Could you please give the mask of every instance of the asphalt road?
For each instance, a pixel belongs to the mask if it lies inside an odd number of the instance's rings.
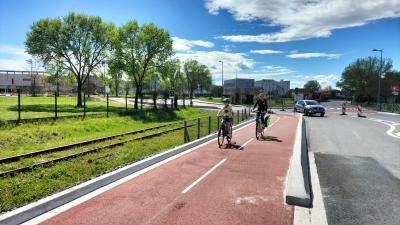
[[[374,225],[379,224],[400,225],[400,115],[390,115],[369,111],[365,112],[366,118],[358,118],[354,112],[342,117],[336,106],[341,106],[340,102],[324,103],[328,110],[327,116],[323,118],[317,117],[305,117],[307,127],[309,143],[309,151],[314,152],[318,175],[321,187],[323,199],[327,215],[328,223],[332,225],[347,224]]]

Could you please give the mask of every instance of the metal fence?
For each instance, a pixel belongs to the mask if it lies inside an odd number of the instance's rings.
[[[57,94],[57,92],[51,92],[41,95],[33,96],[17,90],[16,94],[9,96],[0,96],[0,120],[11,121],[31,120],[40,119],[69,117],[104,116],[108,117],[112,114],[125,114],[134,107],[128,102],[133,102],[133,98],[126,95],[119,98],[113,99],[108,95],[89,95],[85,93],[82,93],[82,102],[81,106],[78,106],[78,102],[77,93],[62,94]]]
[[[183,138],[185,143],[195,140],[208,135],[212,133],[217,131],[220,126],[220,118],[215,116],[211,116],[207,117],[199,118],[192,120],[185,120],[183,123],[184,128],[183,131]],[[233,115],[233,124],[231,125],[236,125],[250,118],[251,119],[250,110],[244,108],[241,110],[237,110]]]

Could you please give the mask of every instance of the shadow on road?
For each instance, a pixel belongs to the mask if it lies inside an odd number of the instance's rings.
[[[269,141],[284,142],[277,137],[273,136],[264,136],[266,137],[262,137],[262,138],[258,140],[263,141]]]

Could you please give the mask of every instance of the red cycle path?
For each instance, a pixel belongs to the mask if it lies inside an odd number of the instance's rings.
[[[285,204],[284,199],[284,191],[286,178],[293,146],[297,123],[298,119],[292,116],[282,115],[273,115],[272,123],[277,122],[266,131],[267,139],[260,142],[254,138],[255,123],[234,133],[234,139],[238,144],[242,144],[254,137],[242,150],[230,149],[219,149],[215,140],[196,150],[171,161],[105,192],[42,223],[43,224],[173,224],[187,225],[192,224],[239,224],[243,225],[252,224],[272,225],[293,223],[293,207]],[[181,192],[217,164],[226,158],[223,163],[209,174],[186,193]]]

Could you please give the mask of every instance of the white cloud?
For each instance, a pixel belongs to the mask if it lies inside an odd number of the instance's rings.
[[[340,54],[336,54],[322,53],[291,53],[293,54],[286,55],[286,57],[291,58],[306,58],[304,59],[311,58],[319,58],[324,57],[330,59],[340,58]]]
[[[0,58],[0,70],[27,70],[28,66],[25,60],[11,59],[4,59]]]
[[[210,70],[213,76],[214,76],[214,80],[221,80],[221,72],[222,66],[220,61],[223,61],[224,69],[224,79],[230,79],[235,76],[236,70],[239,74],[240,71],[253,68],[254,64],[253,59],[247,58],[246,54],[242,53],[232,53],[220,51],[194,51],[196,52],[182,53],[177,53],[176,55],[181,61],[185,61],[189,59],[196,60],[202,64],[206,65]]]
[[[298,40],[303,40],[311,38],[329,37],[334,29],[339,29],[360,26],[364,25],[371,21],[386,18],[391,18],[400,17],[400,0],[364,0],[360,1],[342,0],[329,1],[325,0],[300,1],[294,0],[206,0],[206,7],[211,14],[216,15],[222,10],[226,10],[233,15],[236,20],[243,21],[262,20],[268,25],[281,27],[280,31],[272,33],[265,33],[257,35],[233,35],[221,36],[223,39],[234,42],[258,42],[262,43],[277,42],[284,42]]]
[[[276,77],[279,77],[279,79],[283,79],[288,80],[291,73],[297,72],[295,71],[290,69],[282,66],[278,66],[266,65],[268,66],[264,66],[259,70],[252,71],[251,73],[243,73],[238,75],[238,77],[243,78],[249,78],[257,80],[266,79],[276,79]]]
[[[263,50],[252,50],[249,52],[256,54],[275,54],[284,53],[281,51],[271,50],[265,49]]]
[[[198,40],[189,40],[176,37],[172,37],[173,42],[173,46],[174,50],[179,51],[190,51],[193,47],[198,46],[207,48],[211,48],[214,47],[214,43],[206,41]]]
[[[0,53],[15,56],[29,57],[31,56],[27,53],[26,53],[24,48],[19,48],[11,46],[5,45],[0,45]]]
[[[296,88],[294,87],[302,88],[306,82],[312,80],[316,80],[320,83],[322,88],[329,86],[335,87],[338,80],[338,78],[336,75],[332,74],[322,74],[318,75],[296,75],[291,77],[291,88]]]
[[[0,45],[0,70],[27,70],[29,67],[26,62],[26,60],[31,58],[29,54],[26,53],[24,48],[14,47],[16,46],[4,45]]]

